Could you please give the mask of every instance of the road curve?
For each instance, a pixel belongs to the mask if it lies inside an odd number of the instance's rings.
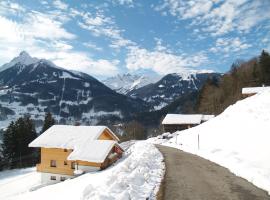
[[[187,153],[174,148],[157,145],[157,147],[163,155],[165,160],[166,170],[164,180],[161,186],[158,198],[160,200],[270,200],[270,196],[268,196],[267,192],[258,188],[246,180],[236,176],[226,169],[214,163],[192,154]]]

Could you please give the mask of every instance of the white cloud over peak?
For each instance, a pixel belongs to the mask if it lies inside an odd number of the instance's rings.
[[[14,21],[5,16],[0,16],[0,25],[1,29],[0,34],[0,55],[6,55],[0,58],[0,62],[3,64],[10,61],[14,56],[18,55],[20,51],[25,50],[29,52],[33,57],[44,58],[50,60],[59,66],[64,68],[81,71],[94,75],[100,75],[104,76],[118,73],[118,68],[119,60],[94,59],[87,53],[81,51],[75,50],[72,44],[73,41],[77,36],[66,29],[64,25],[67,20],[64,13],[60,18],[61,13],[51,12],[45,12],[43,13],[32,10],[26,10],[21,21]]]
[[[126,65],[129,70],[151,69],[157,73],[163,75],[170,73],[185,73],[189,71],[196,70],[196,67],[200,66],[207,63],[208,59],[203,53],[199,53],[195,55],[177,55],[162,51],[149,51],[143,48],[135,47],[130,47],[128,55],[126,59]]]

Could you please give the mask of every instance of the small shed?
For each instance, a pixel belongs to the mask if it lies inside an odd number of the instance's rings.
[[[163,119],[162,123],[164,132],[168,132],[172,133],[176,131],[179,131],[187,129],[193,127],[202,123],[214,117],[214,115],[210,115],[194,114],[167,114],[165,118]]]
[[[260,93],[266,90],[270,90],[270,86],[264,86],[260,87],[250,87],[242,88],[242,95],[244,98],[247,97],[252,96],[258,93]]]

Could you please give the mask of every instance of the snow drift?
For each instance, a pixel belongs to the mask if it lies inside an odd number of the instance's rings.
[[[103,171],[93,173],[89,173],[76,178],[53,185],[47,186],[32,192],[28,192],[23,195],[17,196],[11,199],[33,200],[62,199],[73,200],[80,199],[89,200],[87,199],[96,200],[127,200],[125,199],[136,200],[154,199],[163,176],[165,167],[163,162],[163,158],[160,152],[153,145],[146,142],[137,142],[126,151],[124,157],[115,165]],[[16,190],[15,186],[12,190]]]
[[[270,141],[270,91],[266,91],[256,95],[237,102],[237,103],[227,108],[223,113],[209,121],[196,127],[184,131],[180,131],[173,134],[171,139],[165,140],[157,139],[149,139],[169,146],[173,146],[203,157],[219,164],[229,169],[237,175],[246,179],[261,188],[266,189],[270,194],[270,153],[269,149]]]

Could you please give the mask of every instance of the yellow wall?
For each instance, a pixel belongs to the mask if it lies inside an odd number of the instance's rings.
[[[68,155],[73,151],[70,149],[65,152],[64,149],[56,148],[41,148],[41,163],[37,165],[37,171],[43,172],[54,173],[59,174],[74,175],[74,169],[71,168],[71,162],[73,161],[68,161],[67,159]],[[101,140],[117,140],[109,131],[107,128],[100,136],[98,139]],[[105,163],[97,163],[82,161],[79,160],[75,162],[79,165],[89,166],[98,167],[103,167]],[[56,160],[56,167],[51,167],[50,164],[51,160]],[[68,165],[64,165],[64,161],[66,161]]]
[[[113,140],[117,141],[116,138],[112,137],[114,136],[108,131],[110,130],[105,129],[105,131],[100,135],[98,139],[101,140]]]
[[[67,150],[69,151],[65,152],[64,149],[52,148],[41,148],[41,163],[37,166],[37,170],[43,172],[53,173],[60,174],[73,175],[74,168],[73,170],[71,167],[71,161],[68,161],[67,160],[68,155],[70,154],[72,150]],[[56,167],[51,167],[50,164],[51,160],[56,160]],[[64,165],[64,161],[67,161],[67,164],[68,165]]]

